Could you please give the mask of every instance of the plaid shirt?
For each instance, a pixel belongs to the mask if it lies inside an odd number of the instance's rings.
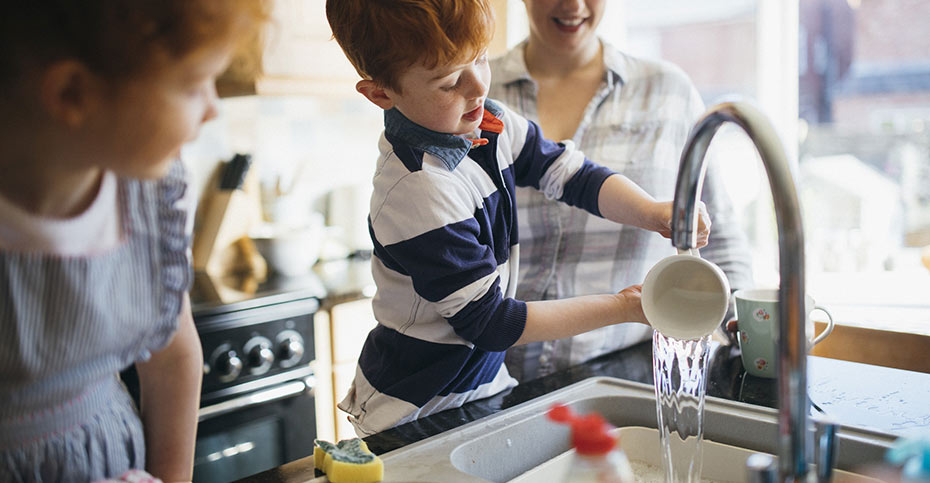
[[[605,79],[587,107],[573,140],[590,160],[625,175],[660,201],[673,199],[679,160],[690,129],[706,108],[695,87],[680,69],[668,63],[637,58],[621,53],[604,41]],[[519,300],[556,299],[580,295],[615,292],[643,281],[647,272],[659,259],[675,253],[670,241],[653,232],[604,220],[560,203],[550,201],[534,190],[519,188],[517,194],[521,256],[517,296]],[[647,339],[653,331],[639,324],[619,324],[565,339],[510,348],[506,361],[511,374],[519,380],[533,379]],[[733,289],[751,286],[750,256],[746,239],[736,223],[732,207],[717,173],[720,164],[709,158],[702,196],[713,223],[709,245],[702,250],[702,256],[718,264],[725,271]],[[491,63],[492,85],[488,97],[499,100],[527,118],[537,122],[537,85],[528,73],[523,56],[525,41]]]

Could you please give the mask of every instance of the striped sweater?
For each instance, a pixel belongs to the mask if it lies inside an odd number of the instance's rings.
[[[362,437],[424,416],[495,394],[516,385],[503,363],[504,351],[520,338],[526,321],[526,303],[514,299],[519,249],[514,191],[516,186],[534,187],[546,195],[600,216],[597,204],[599,188],[612,171],[591,163],[570,141],[560,145],[543,138],[539,127],[489,99],[485,105],[484,118],[471,139],[435,132],[417,125],[394,109],[385,112],[385,130],[379,142],[380,155],[373,181],[374,189],[370,205],[369,226],[374,248],[372,271],[378,289],[372,304],[378,324],[369,334],[362,350],[352,387],[339,407],[350,414],[349,419]]]

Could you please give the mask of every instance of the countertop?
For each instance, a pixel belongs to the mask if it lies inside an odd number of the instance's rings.
[[[268,306],[309,298],[317,298],[324,309],[340,303],[373,296],[375,287],[370,268],[370,253],[357,253],[347,258],[317,263],[311,272],[298,276],[283,276],[272,273],[262,279],[256,279],[248,273],[214,277],[201,273],[196,273],[190,293],[193,314],[195,318]]]
[[[809,360],[809,385],[812,402],[833,420],[841,424],[871,428],[904,436],[930,431],[930,374],[914,372],[811,356]],[[370,449],[377,454],[382,454],[495,413],[593,376],[608,376],[652,384],[652,344],[648,341],[627,349],[608,354],[549,376],[525,383],[493,397],[473,402],[457,409],[449,410],[364,438]],[[746,375],[741,365],[738,350],[727,346],[714,345],[708,367],[707,395],[742,402],[770,407],[777,407],[777,393],[775,380]],[[257,482],[305,481],[314,475],[313,458],[308,457],[253,476],[242,481]]]

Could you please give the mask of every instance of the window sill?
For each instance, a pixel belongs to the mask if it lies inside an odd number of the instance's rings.
[[[903,333],[930,336],[930,306],[907,305],[849,304],[835,304],[825,303],[838,325]],[[824,321],[824,317],[820,312],[815,312],[811,315],[816,321]]]
[[[864,326],[859,326],[837,322],[834,332],[811,350],[811,355],[926,373],[930,373],[930,334],[910,333]],[[823,329],[825,324],[817,321],[816,326],[817,334]],[[926,331],[927,327],[921,328]]]

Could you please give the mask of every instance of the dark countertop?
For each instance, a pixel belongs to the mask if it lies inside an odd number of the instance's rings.
[[[811,398],[815,405],[840,424],[860,426],[903,435],[930,431],[930,407],[926,403],[930,398],[930,374],[906,371],[811,356],[809,360],[809,383]],[[493,414],[558,389],[594,376],[606,376],[652,384],[652,344],[648,341],[627,349],[608,354],[549,376],[525,383],[493,397],[473,402],[459,408],[446,411],[364,438],[370,449],[377,454],[382,454]],[[737,349],[717,345],[712,352],[708,367],[707,395],[737,401],[774,408],[777,404],[777,391],[774,379],[765,379],[746,375],[742,368]],[[313,475],[313,457],[296,461],[245,479],[252,482],[304,481]]]
[[[838,423],[871,428],[904,436],[930,432],[930,374],[921,373],[811,356],[808,360],[810,394],[813,404]],[[648,341],[627,349],[608,354],[549,376],[525,383],[498,395],[449,410],[365,438],[369,448],[377,454],[382,454],[493,414],[591,377],[604,376],[652,384],[652,343]],[[259,282],[248,280],[199,280],[191,294],[195,315],[208,315],[220,311],[240,310],[302,298],[317,297],[323,308],[373,295],[374,289],[368,257],[364,255],[318,263],[308,276],[280,278],[273,276]],[[777,390],[774,379],[764,379],[746,375],[742,368],[738,349],[714,344],[708,365],[707,395],[772,408],[777,407]],[[252,476],[241,481],[258,482],[305,481],[314,477],[313,460],[310,456]],[[235,297],[234,301],[216,299],[219,294]]]

